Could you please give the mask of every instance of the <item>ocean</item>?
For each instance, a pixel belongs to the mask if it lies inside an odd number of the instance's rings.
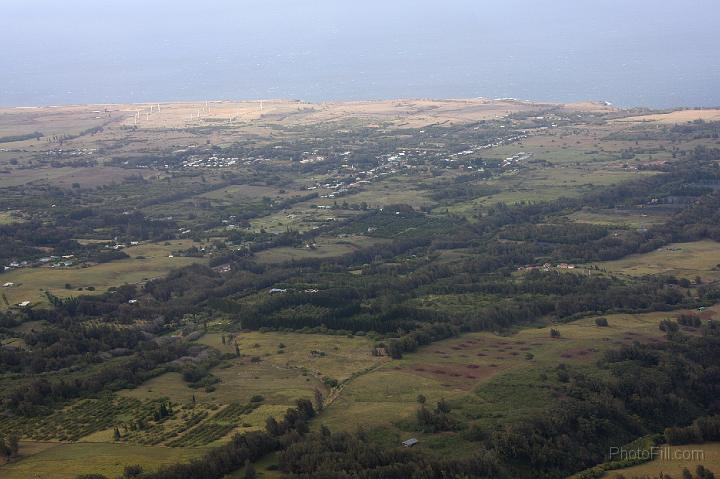
[[[321,101],[402,98],[446,98],[503,97],[562,102],[601,100],[628,107],[720,106],[720,3],[716,0],[526,0],[480,1],[374,0],[207,0],[203,2],[180,0],[3,0],[0,5],[0,106],[16,106],[190,100],[283,98]]]

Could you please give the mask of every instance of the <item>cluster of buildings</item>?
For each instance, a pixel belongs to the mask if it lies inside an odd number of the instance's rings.
[[[246,157],[248,158],[218,156],[214,155],[207,157],[203,157],[194,155],[182,161],[181,166],[183,168],[189,169],[198,168],[228,168],[243,165],[247,166],[270,161],[270,158],[258,157]],[[170,166],[165,165],[165,169]]]
[[[502,163],[502,167],[510,167],[518,164],[529,159],[533,156],[533,153],[520,152],[507,158],[505,158]]]
[[[289,289],[283,288],[272,288],[267,292],[271,295],[287,293]],[[319,292],[319,290],[317,289],[304,289],[302,292],[309,294],[314,294]]]
[[[228,218],[230,219],[225,219],[221,220],[221,221],[224,226],[225,230],[229,231],[234,230],[239,228],[235,221],[236,219],[236,215],[232,215]]]
[[[61,256],[52,256],[44,257],[34,260],[13,261],[3,267],[4,272],[14,269],[19,269],[23,268],[44,266],[53,268],[66,267],[71,267],[74,263],[74,255],[65,255]]]
[[[108,249],[119,250],[124,249],[128,247],[135,246],[139,245],[139,241],[132,241],[128,243],[118,243],[117,241],[113,244],[106,244],[104,247]]]
[[[182,162],[182,167],[187,168],[225,168],[235,166],[241,161],[239,157],[219,157],[214,155],[207,158],[202,158],[198,156],[193,156]]]
[[[329,193],[320,195],[321,198],[333,199],[349,194],[354,189],[369,185],[378,180],[384,177],[395,174],[403,170],[408,170],[418,168],[408,162],[413,158],[410,151],[404,150],[396,153],[377,156],[378,165],[372,168],[365,170],[359,170],[355,165],[345,163],[341,164],[337,171],[324,183],[320,183],[307,187],[307,190],[316,190],[321,188],[327,190],[334,190]],[[421,155],[427,152],[420,150],[417,153]]]
[[[34,267],[43,267],[58,268],[71,267],[77,263],[77,258],[72,254],[59,256],[53,255],[39,258],[34,260],[15,260],[4,266],[2,270],[6,272],[15,269]],[[140,243],[137,241],[132,241],[128,243],[118,243],[117,241],[113,243],[104,245],[104,249],[109,249],[117,251],[131,246],[135,246]]]
[[[322,162],[326,160],[326,157],[321,155],[314,155],[312,156],[306,157],[299,161],[300,164],[310,164]]]
[[[396,152],[377,156],[378,163],[375,167],[360,171],[354,164],[343,163],[338,168],[324,183],[318,183],[305,188],[309,191],[321,189],[330,191],[320,195],[320,198],[329,199],[335,199],[352,193],[354,189],[369,185],[385,177],[421,167],[419,160],[426,162],[430,153],[425,149],[403,149]],[[463,160],[469,159],[469,156],[483,150],[518,141],[528,137],[528,135],[523,133],[500,139],[497,139],[490,143],[477,146],[439,158],[440,164],[446,164],[445,168],[450,168],[449,164],[456,162],[459,168],[466,168],[470,170],[485,171],[482,166],[467,166]],[[532,153],[520,152],[503,160],[502,167],[512,167],[532,157]],[[310,163],[325,160],[325,156],[314,156],[301,161]],[[329,208],[324,206],[318,206],[318,208]]]
[[[503,138],[498,138],[489,143],[475,146],[465,150],[448,155],[448,159],[445,161],[453,161],[468,155],[474,154],[484,150],[509,144],[528,138],[528,134],[524,133],[519,134]]]
[[[525,271],[536,270],[549,271],[554,269],[561,270],[572,270],[576,268],[576,266],[572,264],[564,263],[560,263],[556,265],[549,263],[545,263],[541,265],[528,265],[517,267],[518,271]]]
[[[90,156],[96,153],[96,149],[92,148],[82,148],[80,149],[69,149],[71,150],[58,149],[50,150],[43,153],[47,156],[60,157],[67,157]]]

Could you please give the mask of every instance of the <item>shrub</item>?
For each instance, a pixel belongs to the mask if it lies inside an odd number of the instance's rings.
[[[682,314],[677,318],[677,322],[681,325],[691,327],[697,327],[701,326],[701,321],[700,317],[694,314]]]
[[[659,327],[660,330],[667,333],[677,332],[679,330],[679,326],[678,323],[672,320],[668,319],[665,319],[660,322]]]

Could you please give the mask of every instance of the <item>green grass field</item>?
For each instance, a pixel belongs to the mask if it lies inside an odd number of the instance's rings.
[[[524,168],[514,173],[508,173],[497,179],[487,181],[482,183],[502,189],[499,193],[452,205],[448,210],[458,214],[468,214],[476,212],[478,208],[488,207],[498,203],[515,204],[523,202],[533,202],[550,201],[562,197],[576,197],[600,187],[617,184],[643,176],[647,176],[650,173],[619,169],[600,169],[596,167],[563,166],[549,169]],[[444,211],[445,207],[440,208]]]
[[[430,198],[427,191],[423,191],[417,188],[418,178],[399,176],[391,176],[379,182],[364,186],[360,192],[344,197],[336,199],[338,203],[346,202],[359,204],[363,202],[367,203],[371,208],[377,208],[393,204],[408,204],[416,208],[434,203]],[[319,199],[317,204],[324,205],[332,205],[335,200],[329,198],[327,199]]]
[[[234,341],[238,344],[242,354],[249,357],[256,356],[278,368],[287,368],[305,371],[340,380],[346,379],[356,372],[376,364],[381,359],[370,355],[373,341],[368,338],[359,336],[352,337],[332,335],[250,331],[246,332],[236,333],[232,343],[222,344],[221,334],[213,333],[204,335],[199,342],[228,353],[234,353]],[[313,350],[323,354],[312,354]],[[281,343],[284,347],[280,348]]]
[[[625,228],[646,228],[652,225],[660,224],[667,220],[670,212],[665,210],[646,208],[648,209],[610,210],[584,210],[568,215],[568,218],[576,222],[603,225],[607,225]]]
[[[358,375],[385,360],[370,355],[371,340],[360,337],[345,337],[313,334],[240,332],[231,340],[229,334],[225,334],[226,342],[222,342],[223,335],[215,333],[205,334],[200,342],[226,353],[234,354],[236,340],[243,357],[226,360],[210,371],[220,381],[210,390],[189,387],[179,373],[169,372],[154,378],[136,388],[121,391],[119,396],[143,401],[169,399],[182,413],[151,430],[132,434],[126,439],[131,443],[146,440],[155,445],[161,437],[164,444],[174,445],[173,440],[182,445],[193,444],[192,437],[200,435],[189,432],[189,439],[183,439],[183,435],[173,433],[182,423],[181,418],[202,415],[198,428],[209,428],[218,423],[214,418],[217,412],[233,404],[249,404],[257,395],[262,397],[261,405],[229,422],[220,420],[220,424],[228,424],[232,426],[206,445],[220,445],[235,433],[265,428],[265,420],[270,416],[280,418],[300,398],[313,399],[317,388],[331,401],[334,397],[324,380],[330,379],[342,382]],[[112,441],[112,428],[83,437],[83,441]]]
[[[225,361],[211,372],[221,380],[211,392],[189,388],[178,373],[166,373],[119,395],[144,401],[169,397],[183,414],[208,411],[208,420],[232,402],[247,403],[255,394],[265,397],[262,405],[239,419],[236,425],[205,446],[219,445],[235,433],[263,428],[267,416],[280,417],[296,398],[312,398],[315,387],[323,390],[330,399],[326,408],[312,424],[313,429],[324,423],[334,430],[354,430],[361,426],[382,444],[393,445],[414,435],[422,441],[419,446],[433,454],[458,457],[473,453],[473,443],[463,439],[462,433],[423,434],[408,428],[417,407],[416,397],[422,393],[431,405],[442,398],[450,400],[455,414],[488,428],[544,411],[553,401],[551,389],[554,379],[541,378],[543,372],[550,373],[560,363],[566,363],[593,373],[592,365],[606,349],[638,341],[660,341],[663,334],[657,327],[660,320],[681,314],[681,311],[607,315],[609,327],[596,327],[593,317],[553,326],[561,331],[561,339],[551,339],[548,326],[526,328],[509,335],[474,333],[434,343],[395,361],[370,356],[371,340],[367,338],[278,332],[240,332],[229,342],[227,333],[208,333],[199,342],[231,354],[236,339],[243,357]],[[80,443],[43,446],[30,442],[32,454],[18,462],[0,468],[2,478],[45,477],[71,478],[78,473],[95,471],[116,475],[126,463],[137,463],[153,468],[162,464],[187,460],[202,453],[202,449],[117,444],[112,442],[112,429],[104,429],[84,437]],[[173,417],[155,434],[163,434],[183,423],[182,417]],[[324,376],[337,379],[342,385],[331,394],[321,381]],[[51,469],[64,465],[73,471],[73,475],[49,476]],[[718,305],[703,313],[706,318],[720,313]],[[277,477],[273,471],[265,471],[260,467],[261,477]],[[198,403],[197,408],[179,408],[190,404],[194,394]]]
[[[309,248],[304,246],[296,247],[277,247],[262,251],[255,255],[255,259],[260,263],[278,263],[286,261],[297,260],[312,258],[326,258],[337,257],[354,252],[362,248],[381,243],[382,239],[354,235],[348,238],[322,237],[316,238],[316,248]]]
[[[620,273],[636,276],[641,276],[651,274],[671,274],[679,277],[693,279],[698,275],[704,280],[715,280],[720,279],[720,243],[710,240],[705,240],[691,243],[676,243],[668,245],[650,253],[631,255],[619,260],[597,263],[599,267],[611,272]]]
[[[287,231],[288,228],[302,232],[308,231],[334,221],[346,219],[359,214],[359,211],[347,210],[330,210],[313,208],[313,206],[320,203],[316,200],[313,201],[295,204],[292,209],[278,212],[251,220],[251,228],[255,231],[259,231],[263,230],[274,233],[281,233]]]
[[[226,344],[222,344],[222,334],[208,333],[198,341],[226,353],[234,353],[236,340],[243,357],[225,361],[211,371],[220,381],[211,392],[190,388],[179,373],[169,372],[154,378],[134,389],[120,391],[122,397],[144,400],[167,397],[174,402],[188,404],[194,395],[198,403],[219,406],[235,402],[248,403],[256,394],[264,397],[263,405],[242,419],[252,427],[263,427],[266,419],[270,414],[280,416],[300,398],[313,399],[315,389],[320,389],[327,396],[331,390],[322,381],[326,378],[342,382],[386,360],[370,355],[372,341],[363,337],[349,337],[314,334],[242,332],[236,333],[232,343],[226,333]]]
[[[191,389],[178,373],[166,373],[150,380],[134,389],[120,391],[122,396],[140,399],[155,399],[167,397],[173,401],[189,403],[194,395],[199,402],[221,405],[234,401],[247,402],[255,395],[261,395],[272,404],[278,404],[290,407],[297,398],[309,398],[313,396],[313,392],[316,387],[322,388],[321,382],[312,376],[302,376],[298,371],[276,367],[267,362],[252,363],[248,360],[243,362],[239,361],[226,368],[215,368],[212,373],[222,382],[215,385],[215,391],[208,392],[203,389]]]
[[[412,419],[417,406],[416,397],[422,393],[431,405],[443,398],[451,402],[454,414],[487,428],[542,412],[554,402],[552,395],[553,370],[560,362],[573,365],[591,374],[597,372],[592,366],[604,350],[637,341],[648,342],[663,340],[658,322],[683,311],[607,315],[609,327],[599,328],[591,317],[565,324],[521,329],[512,334],[472,333],[431,344],[398,360],[374,357],[369,353],[373,341],[366,337],[272,332],[240,332],[207,334],[198,341],[226,353],[234,353],[236,341],[243,357],[225,360],[210,372],[220,380],[212,391],[190,388],[179,373],[165,373],[133,389],[120,391],[119,396],[146,402],[168,397],[175,405],[179,415],[140,434],[122,439],[133,445],[144,438],[167,437],[163,445],[185,437],[185,432],[166,436],[195,414],[206,414],[199,424],[207,429],[215,422],[213,416],[232,403],[247,404],[256,394],[264,397],[260,406],[238,418],[232,426],[203,446],[219,445],[235,433],[263,428],[267,416],[279,417],[299,398],[313,399],[316,387],[327,396],[326,408],[312,424],[315,429],[324,423],[334,430],[353,430],[362,427],[384,444],[392,445],[412,435],[421,439],[420,447],[438,455],[463,456],[472,453],[473,443],[463,439],[462,433],[422,434],[412,429]],[[155,465],[184,459],[196,451],[184,449],[153,459],[151,451],[167,452],[167,448],[149,447],[144,450],[149,456],[137,456],[129,446],[112,443],[112,428],[105,427],[82,437],[76,446],[90,448],[90,442],[102,451],[120,451],[118,459],[108,467],[119,467],[125,452],[137,462]],[[44,462],[66,461],[64,454],[82,455],[86,449],[67,449],[54,447],[6,468],[14,474],[41,473]],[[332,390],[322,383],[325,377],[339,381],[341,387]],[[550,326],[559,329],[562,337],[554,340],[549,333]],[[702,314],[706,319],[720,312],[718,305]],[[194,395],[198,406],[190,406]],[[547,372],[550,379],[541,377]]]
[[[199,197],[233,205],[251,200],[256,201],[260,200],[264,197],[285,199],[297,195],[306,193],[306,191],[297,190],[281,193],[278,188],[269,186],[245,185],[232,185],[227,187],[199,195]]]
[[[161,244],[143,244],[124,249],[130,258],[84,267],[56,268],[25,268],[2,274],[2,281],[15,283],[14,287],[0,289],[6,296],[11,306],[23,301],[30,301],[34,303],[46,303],[47,299],[44,292],[48,291],[57,296],[64,297],[83,294],[95,294],[105,292],[109,287],[137,283],[165,275],[172,269],[198,262],[205,262],[203,258],[180,257],[168,258],[173,251],[189,248],[193,243],[188,240],[174,240],[169,245]],[[86,288],[94,287],[96,291],[77,291],[77,288]],[[6,307],[5,302],[0,302],[0,308]],[[65,284],[70,284],[72,289],[66,289]],[[143,256],[144,260],[137,257]]]
[[[640,314],[620,314],[606,315],[609,327],[596,327],[594,317],[585,318],[572,323],[523,329],[509,336],[501,336],[491,333],[473,333],[434,343],[358,377],[348,383],[336,401],[317,420],[333,429],[352,430],[360,426],[378,430],[380,439],[392,445],[410,434],[421,438],[420,448],[428,447],[436,452],[461,455],[471,451],[460,448],[454,434],[426,435],[404,429],[401,422],[411,418],[417,408],[416,397],[422,393],[430,405],[443,398],[447,399],[460,414],[489,428],[505,421],[517,420],[543,410],[554,402],[540,375],[545,372],[552,376],[552,370],[560,363],[575,365],[591,374],[595,371],[592,366],[605,350],[634,342],[661,341],[663,334],[658,327],[660,320],[678,315],[681,311]],[[549,332],[551,327],[561,330],[561,339],[551,339]],[[705,313],[707,317],[720,313],[720,307],[712,307]]]
[[[13,216],[11,212],[0,212],[0,225],[4,225],[13,223],[17,221],[17,219]]]
[[[601,477],[609,479],[613,479],[620,474],[628,478],[643,477],[658,477],[661,473],[670,475],[675,478],[680,478],[684,468],[688,468],[694,475],[696,466],[701,464],[716,474],[720,471],[720,443],[705,443],[680,446],[670,446],[661,457],[646,463],[622,469],[607,472]]]
[[[165,464],[188,461],[205,453],[207,448],[177,448],[138,446],[121,444],[87,443],[62,444],[57,443],[40,448],[32,444],[22,445],[21,455],[26,449],[30,455],[0,468],[0,476],[4,479],[73,479],[81,474],[100,473],[112,478],[121,475],[125,465],[138,464],[149,470],[153,470]]]

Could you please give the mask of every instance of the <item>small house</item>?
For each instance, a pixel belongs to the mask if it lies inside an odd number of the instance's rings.
[[[418,443],[418,440],[415,438],[411,438],[407,440],[406,440],[401,443],[403,447],[412,447]]]
[[[389,356],[387,349],[383,347],[376,347],[372,349],[372,356],[379,357]]]

